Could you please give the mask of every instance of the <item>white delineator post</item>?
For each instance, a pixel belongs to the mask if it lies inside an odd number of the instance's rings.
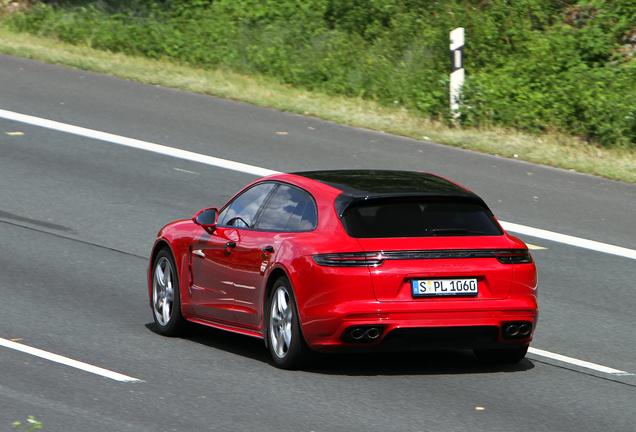
[[[464,28],[458,28],[450,32],[451,67],[450,82],[450,107],[455,118],[459,117],[459,100],[462,87],[464,83],[465,76],[463,64],[464,38]]]

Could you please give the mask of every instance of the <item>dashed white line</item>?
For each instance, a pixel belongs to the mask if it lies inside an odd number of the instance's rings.
[[[178,168],[174,167],[176,168],[173,168],[174,170],[191,174],[198,175],[199,175],[199,173],[191,171]]]
[[[144,382],[138,379],[105,369],[59,355],[18,343],[8,340],[0,338],[0,346],[2,346],[48,360],[98,375],[118,381],[123,382]]]
[[[545,247],[538,246],[536,245],[530,244],[526,242],[526,244],[529,250],[543,250],[548,249]]]
[[[539,349],[531,347],[528,350],[529,353],[566,363],[608,374],[617,375],[635,375],[624,371],[608,367],[585,361],[562,355]]]

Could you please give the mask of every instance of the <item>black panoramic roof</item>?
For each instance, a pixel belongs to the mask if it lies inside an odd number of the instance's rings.
[[[420,195],[475,196],[475,194],[448,180],[429,173],[402,171],[378,170],[335,170],[333,171],[314,171],[294,173],[294,174],[325,183],[350,195],[370,197],[375,196],[402,195],[409,194]]]
[[[293,174],[321,182],[343,191],[336,201],[336,210],[340,216],[351,203],[361,200],[380,199],[399,197],[445,197],[474,202],[487,208],[486,204],[477,195],[450,181],[430,173],[383,170],[334,170],[332,171],[314,171],[293,173]]]

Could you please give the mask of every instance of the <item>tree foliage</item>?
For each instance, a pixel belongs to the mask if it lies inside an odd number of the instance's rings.
[[[467,78],[461,104],[461,122],[478,127],[495,125],[531,131],[557,131],[577,135],[605,146],[636,147],[636,0],[589,0],[574,4],[553,0],[124,0],[59,0],[55,3],[42,3],[25,13],[15,14],[4,22],[7,27],[111,51],[167,59],[206,68],[226,68],[240,73],[273,76],[285,83],[334,94],[374,99],[384,103],[399,103],[426,116],[448,119],[449,32],[458,26],[466,29],[465,65]]]

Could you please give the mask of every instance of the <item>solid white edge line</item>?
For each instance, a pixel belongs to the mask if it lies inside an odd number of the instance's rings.
[[[525,226],[508,222],[500,221],[500,223],[505,230],[516,233],[521,234],[565,244],[578,247],[632,259],[636,259],[636,250],[632,250],[627,248],[616,246],[595,241],[535,228]]]
[[[528,353],[575,365],[586,368],[609,374],[618,375],[634,375],[634,374],[608,367],[562,355],[539,349],[531,347],[528,349]]]
[[[204,155],[192,152],[121,136],[80,127],[27,115],[12,112],[0,109],[0,117],[11,120],[86,137],[152,152],[186,160],[197,162],[241,172],[262,176],[279,173],[276,171],[270,170],[250,165],[218,158]]]
[[[118,381],[123,382],[143,382],[143,381],[132,377],[121,374],[105,369],[82,362],[78,361],[59,355],[8,340],[0,338],[0,346],[2,346],[29,354],[38,357],[58,363],[78,369],[98,375]]]

